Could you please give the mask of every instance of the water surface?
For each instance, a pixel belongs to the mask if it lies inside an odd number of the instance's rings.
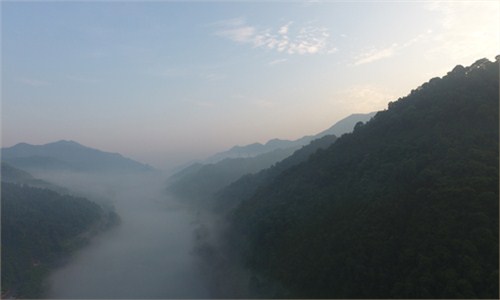
[[[209,298],[208,289],[200,273],[197,256],[193,253],[194,241],[193,232],[197,225],[195,213],[174,199],[164,196],[164,181],[151,177],[129,177],[117,180],[95,182],[95,179],[66,177],[54,179],[65,185],[72,185],[81,190],[87,188],[97,197],[103,197],[112,201],[121,219],[120,225],[92,239],[89,245],[77,252],[69,263],[53,272],[48,281],[49,287],[48,298],[121,298]],[[78,180],[77,184],[70,180]]]

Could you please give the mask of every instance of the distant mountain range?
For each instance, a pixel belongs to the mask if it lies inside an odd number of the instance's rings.
[[[8,148],[2,148],[2,161],[6,162],[13,166],[23,170],[32,171],[64,170],[68,171],[87,172],[141,172],[155,170],[150,166],[122,156],[122,154],[106,152],[84,146],[76,142],[72,141],[61,140],[61,141],[40,145],[33,145],[25,143],[20,143]]]
[[[61,194],[71,194],[70,191],[64,188],[40,179],[34,177],[29,173],[16,168],[4,162],[1,162],[1,181],[3,182],[29,186],[39,188],[49,189],[57,192]]]
[[[334,135],[340,138],[343,134],[352,132],[356,124],[360,122],[366,123],[367,122],[376,115],[377,112],[373,112],[369,113],[363,114],[360,113],[356,114],[352,114],[346,118],[342,119],[329,128],[319,133],[312,138],[317,139],[327,135]]]
[[[357,125],[353,133],[344,135],[325,150],[315,152],[302,162],[282,170],[264,172],[242,178],[221,193],[223,206],[235,202],[236,208],[227,213],[230,240],[253,275],[250,283],[253,294],[247,298],[374,299],[499,299],[499,163],[499,55],[494,63],[482,58],[469,67],[457,66],[443,78],[434,78],[388,106],[365,125]]]
[[[215,193],[234,182],[241,177],[248,174],[253,174],[270,167],[290,156],[296,151],[300,153],[292,161],[304,160],[312,153],[318,149],[325,148],[335,141],[336,137],[352,131],[357,122],[366,122],[374,116],[375,112],[367,114],[353,114],[339,121],[331,127],[315,135],[305,136],[294,141],[277,139],[272,139],[265,144],[255,143],[245,146],[236,146],[227,151],[216,154],[203,163],[195,163],[183,169],[171,176],[168,182],[168,190],[175,195],[186,200],[201,200],[206,204]],[[300,151],[303,146],[306,150]]]
[[[255,143],[244,146],[235,146],[228,150],[216,154],[203,161],[203,163],[215,163],[226,158],[251,157],[278,149],[283,149],[295,147],[299,148],[308,144],[313,140],[320,138],[327,135],[334,135],[338,137],[353,130],[354,127],[359,121],[364,123],[370,120],[377,112],[372,112],[365,114],[353,114],[339,121],[329,128],[315,135],[305,136],[296,140],[290,141],[292,140],[273,139],[264,144],[259,143]]]
[[[278,149],[252,157],[227,158],[214,164],[194,164],[186,168],[170,177],[168,183],[168,191],[185,200],[207,202],[218,190],[228,185],[242,176],[248,174],[252,174],[266,168],[283,159],[291,155],[298,147],[292,147],[285,149]]]

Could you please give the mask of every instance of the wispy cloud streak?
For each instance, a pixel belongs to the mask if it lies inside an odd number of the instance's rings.
[[[455,61],[467,59],[475,59],[479,57],[490,56],[492,57],[498,54],[498,47],[500,43],[500,38],[498,29],[500,28],[500,3],[496,1],[432,1],[425,3],[425,9],[441,15],[438,27],[429,30],[403,43],[395,43],[390,46],[379,48],[371,48],[361,53],[354,57],[354,65],[361,65],[393,57],[406,48],[418,43],[426,42],[426,49],[425,53],[426,57],[439,58],[447,57]]]
[[[29,86],[36,87],[46,86],[50,84],[49,82],[42,80],[30,78],[26,78],[22,77],[24,78],[17,78],[16,80],[19,82]]]
[[[419,35],[401,44],[397,43],[394,43],[390,46],[381,49],[377,48],[372,48],[362,53],[357,55],[354,60],[354,64],[356,66],[373,62],[384,59],[389,58],[395,55],[400,51],[405,48],[409,47],[423,40],[427,40],[432,32],[433,31],[428,31],[425,33],[419,34]]]
[[[278,59],[274,60],[270,62],[269,63],[270,66],[273,66],[274,65],[283,63],[287,61],[287,59]]]
[[[391,46],[386,48],[380,49],[372,49],[357,56],[354,65],[360,65],[373,62],[379,60],[393,56],[397,49],[398,44],[394,44]]]

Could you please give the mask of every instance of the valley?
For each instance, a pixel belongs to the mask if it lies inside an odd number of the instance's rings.
[[[499,299],[500,227],[499,117],[500,91],[500,1],[311,1],[1,1],[1,55],[0,282],[2,299]]]
[[[67,265],[55,271],[49,278],[50,288],[47,298],[68,299],[79,298],[96,299],[119,298],[123,299],[156,298],[209,298],[208,290],[199,273],[197,259],[193,252],[194,241],[194,231],[197,225],[196,214],[181,203],[162,194],[163,182],[156,177],[144,175],[138,175],[119,180],[117,184],[105,188],[109,195],[113,195],[110,199],[121,219],[120,225],[92,239],[88,246],[77,252]],[[99,185],[103,182],[96,181],[94,185]]]

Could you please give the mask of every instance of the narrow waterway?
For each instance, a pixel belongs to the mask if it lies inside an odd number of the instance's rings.
[[[77,183],[76,189],[84,190],[87,186],[95,197],[111,200],[121,218],[121,224],[106,232],[102,233],[91,241],[89,245],[78,251],[66,265],[54,271],[48,280],[49,287],[48,298],[122,299],[129,298],[141,299],[150,298],[210,298],[206,284],[201,275],[198,258],[193,249],[195,241],[194,232],[197,226],[196,214],[180,203],[164,195],[164,181],[157,178],[131,176],[118,180],[104,180],[97,183],[95,179],[75,179],[61,178],[53,179],[66,186]]]

